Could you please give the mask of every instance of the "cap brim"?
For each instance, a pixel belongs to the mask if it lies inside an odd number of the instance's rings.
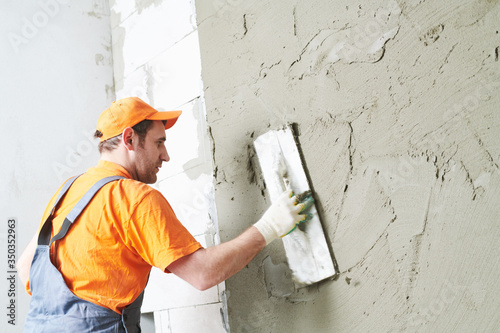
[[[165,131],[166,130],[172,127],[176,122],[178,118],[182,113],[182,111],[158,111],[152,115],[146,118],[146,119],[151,120],[155,120],[166,121],[165,127]]]

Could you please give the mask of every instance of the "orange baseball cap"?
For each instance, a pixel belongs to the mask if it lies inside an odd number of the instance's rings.
[[[102,133],[101,142],[121,134],[125,128],[134,126],[144,120],[166,120],[165,127],[166,130],[173,126],[183,111],[158,111],[137,97],[127,97],[112,103],[110,107],[105,110],[99,117],[97,121],[97,130]]]

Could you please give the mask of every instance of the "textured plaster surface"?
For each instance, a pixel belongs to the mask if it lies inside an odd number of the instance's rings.
[[[297,123],[301,147],[323,219],[325,233],[341,272],[337,278],[295,291],[289,289],[283,249],[279,241],[272,243],[241,272],[226,282],[230,328],[234,332],[471,331],[494,331],[500,324],[500,293],[497,282],[500,271],[500,209],[498,205],[500,198],[500,93],[500,4],[496,1],[304,1],[196,1],[197,16],[208,123],[212,139],[216,199],[221,241],[232,239],[259,218],[270,203],[251,145],[256,136],[287,123]]]

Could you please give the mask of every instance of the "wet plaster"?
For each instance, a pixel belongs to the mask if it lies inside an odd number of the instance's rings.
[[[297,123],[301,148],[314,189],[326,236],[341,272],[337,277],[303,289],[291,291],[287,290],[286,261],[281,242],[273,242],[241,272],[226,282],[229,324],[233,332],[271,332],[434,331],[489,331],[500,325],[499,293],[495,285],[500,269],[499,182],[500,138],[500,70],[496,51],[500,42],[500,6],[497,1],[410,1],[340,2],[318,1],[313,5],[304,1],[250,1],[228,4],[218,9],[196,1],[207,118],[212,140],[216,198],[221,240],[233,238],[257,220],[270,204],[253,152],[248,148],[258,135],[287,123]]]

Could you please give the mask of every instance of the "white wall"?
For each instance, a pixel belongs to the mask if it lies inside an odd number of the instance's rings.
[[[1,211],[4,222],[0,231],[1,248],[5,250],[1,260],[3,273],[8,277],[7,248],[8,218],[15,218],[17,255],[19,255],[35,232],[46,204],[62,181],[93,166],[98,158],[96,143],[92,138],[98,115],[114,100],[128,96],[138,96],[161,110],[180,109],[184,112],[174,128],[167,132],[167,147],[172,160],[161,171],[156,187],[167,197],[180,219],[195,237],[207,247],[219,243],[216,213],[213,202],[212,167],[212,148],[208,136],[202,92],[200,59],[193,3],[188,1],[171,1],[137,4],[131,1],[121,2],[97,0],[74,3],[64,0],[41,0],[33,4],[1,3],[0,10],[2,23],[0,88],[2,138],[5,143],[1,162]],[[213,332],[224,331],[221,313],[224,283],[202,293],[175,277],[153,269],[142,312],[154,313],[157,332],[181,332],[202,327]],[[30,302],[22,287],[17,282],[15,328],[3,320],[0,327],[20,332]],[[9,284],[2,277],[0,298],[7,306],[11,299],[6,295]]]
[[[34,1],[1,1],[0,7],[0,117],[2,152],[0,163],[0,210],[1,214],[0,235],[0,331],[20,332],[28,309],[29,297],[18,281],[16,287],[16,326],[7,324],[6,308],[10,299],[7,294],[7,240],[7,219],[16,218],[16,245],[18,257],[37,229],[45,206],[62,181],[75,174],[83,172],[95,163],[98,157],[96,143],[91,139],[98,116],[114,99],[112,69],[109,12],[106,1],[88,0],[81,1],[53,0]]]

